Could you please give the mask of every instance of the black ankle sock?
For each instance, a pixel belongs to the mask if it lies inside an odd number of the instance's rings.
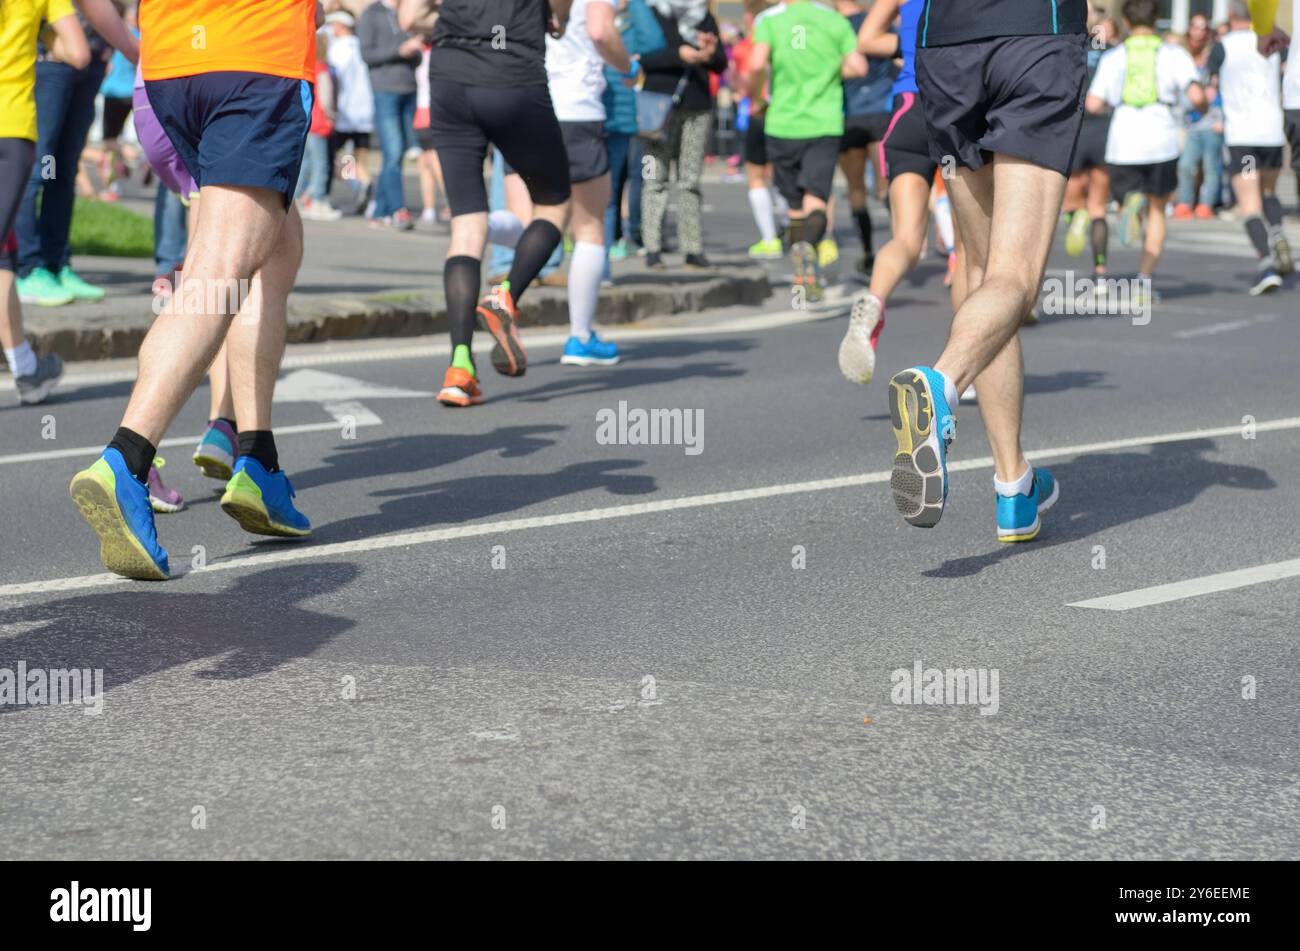
[[[527,288],[538,275],[562,240],[562,233],[553,223],[539,218],[531,222],[521,235],[516,245],[513,262],[508,277],[512,299],[517,303]]]
[[[865,208],[853,211],[853,216],[859,231],[861,241],[865,252],[869,254],[873,252],[872,241],[872,227],[870,215],[868,209]]]
[[[825,213],[819,210],[814,210],[805,217],[803,228],[803,240],[815,246],[825,237],[827,225],[827,218]]]
[[[1278,198],[1274,195],[1268,195],[1263,197],[1262,201],[1263,213],[1269,225],[1274,228],[1280,227],[1283,222],[1283,208]]]
[[[1271,253],[1268,236],[1268,230],[1264,218],[1258,215],[1253,215],[1246,219],[1244,224],[1247,234],[1261,259],[1267,258]]]
[[[234,419],[223,417],[217,417],[213,422],[225,422],[234,432],[238,433],[238,428]]]
[[[273,433],[269,431],[246,431],[238,433],[240,455],[254,458],[269,472],[276,472],[279,468],[277,451]]]
[[[1091,220],[1091,242],[1094,255],[1094,265],[1104,267],[1106,263],[1108,250],[1108,221],[1103,217]]]
[[[481,263],[479,259],[461,255],[448,258],[444,266],[444,287],[451,342],[454,348],[460,345],[471,346],[475,323],[476,306],[481,282]]]
[[[156,453],[156,447],[144,437],[127,428],[119,428],[107,447],[119,450],[131,474],[141,483],[145,483]]]

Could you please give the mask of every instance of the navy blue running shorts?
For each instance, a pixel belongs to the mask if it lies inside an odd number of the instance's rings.
[[[225,71],[147,82],[144,87],[154,114],[198,186],[231,186],[265,188],[281,194],[287,211],[296,187],[309,128],[314,92],[307,81],[249,72]]]

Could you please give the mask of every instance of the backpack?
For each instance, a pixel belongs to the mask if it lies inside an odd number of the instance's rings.
[[[1164,41],[1156,34],[1140,34],[1129,37],[1124,43],[1126,62],[1122,101],[1126,105],[1140,108],[1159,101],[1157,75],[1157,62],[1159,50]]]

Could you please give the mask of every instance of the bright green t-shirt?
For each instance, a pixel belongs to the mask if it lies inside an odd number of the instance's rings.
[[[766,133],[776,138],[803,139],[842,135],[844,130],[841,66],[844,57],[856,48],[856,36],[848,19],[833,9],[811,0],[781,3],[764,12],[754,24],[754,42],[769,45],[771,78],[770,103],[765,116]]]

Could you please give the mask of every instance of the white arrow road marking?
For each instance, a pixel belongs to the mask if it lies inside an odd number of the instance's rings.
[[[360,399],[432,398],[431,392],[389,387],[341,375],[310,369],[301,369],[288,374],[277,383],[274,402],[318,402],[332,418],[331,422],[294,425],[274,428],[277,436],[311,432],[336,431],[346,423],[356,428],[382,425],[381,418],[361,403]],[[0,465],[73,457],[96,455],[104,450],[102,446],[65,448],[0,456]],[[161,441],[158,448],[195,444],[199,436],[167,438]]]
[[[1293,577],[1300,576],[1300,558],[1205,576],[1184,581],[1150,587],[1068,604],[1074,607],[1114,611],[1124,611],[1258,584]]]
[[[533,517],[527,517],[376,536],[354,541],[316,545],[301,544],[268,553],[240,556],[209,562],[202,572],[252,568],[271,563],[326,558],[515,531],[558,526],[853,487],[888,482],[893,472],[888,470],[808,481],[773,485]],[[1137,437],[1039,450],[1025,454],[1030,461],[1240,434],[1240,425],[1220,428]],[[0,585],[0,597],[68,591],[127,582],[116,574],[100,574]],[[950,472],[991,468],[994,464],[991,456],[952,462],[948,467]],[[1257,424],[1256,432],[1300,428],[1300,416]]]

